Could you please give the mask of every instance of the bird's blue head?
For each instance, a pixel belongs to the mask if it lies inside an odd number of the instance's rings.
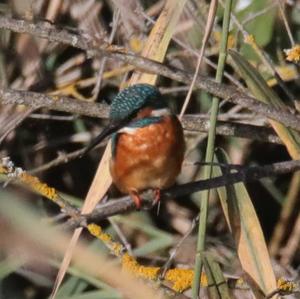
[[[154,86],[147,84],[137,84],[127,88],[123,90],[116,96],[112,102],[110,112],[110,118],[111,122],[118,122],[129,121],[135,118],[142,109],[149,108],[153,109],[153,110],[166,108],[167,106],[160,93],[158,89]]]
[[[143,117],[147,116],[146,111],[151,117],[151,111],[160,111],[167,108],[167,104],[163,99],[158,89],[154,86],[147,84],[136,84],[125,89],[118,93],[118,94],[113,100],[111,105],[109,118],[110,120],[109,124],[91,143],[86,149],[83,154],[87,153],[89,151],[102,141],[104,138],[129,124],[134,119]]]

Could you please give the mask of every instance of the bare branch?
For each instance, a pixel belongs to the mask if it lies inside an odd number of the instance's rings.
[[[223,186],[233,184],[240,182],[247,182],[261,179],[261,178],[285,174],[300,170],[300,160],[293,160],[291,161],[280,162],[264,166],[251,166],[246,168],[242,168],[232,173],[228,173],[222,176],[216,177],[211,179],[201,180],[169,188],[161,191],[161,199],[185,196],[197,192],[209,189],[217,188]],[[81,216],[75,219],[73,218],[68,221],[65,225],[66,228],[73,228],[91,222],[98,222],[111,216],[125,213],[136,210],[135,202],[128,195],[118,200],[112,200],[99,206],[90,214]],[[154,193],[151,191],[146,191],[141,195],[143,199],[142,204],[142,209],[148,209],[152,207],[154,197]]]
[[[126,49],[109,44],[104,41],[99,42],[86,34],[80,34],[65,30],[46,22],[41,22],[33,23],[28,21],[15,19],[8,16],[1,15],[0,18],[0,28],[7,29],[21,33],[31,33],[38,37],[47,39],[53,42],[58,42],[85,50],[90,56],[101,55],[118,59],[126,63],[131,64],[144,71],[161,75],[189,85],[193,77],[192,73],[186,72],[131,53]],[[200,88],[208,92],[217,97],[222,98],[239,105],[256,113],[277,121],[282,123],[286,126],[300,131],[300,117],[294,113],[284,110],[275,108],[259,101],[240,91],[235,87],[217,83],[213,80],[207,77],[199,75],[195,83],[195,87]]]
[[[33,92],[27,91],[19,91],[10,89],[2,90],[0,88],[0,103],[4,104],[17,104],[29,106],[36,110],[40,108],[47,108],[51,110],[66,112],[73,114],[84,115],[92,117],[107,118],[108,116],[108,105],[104,104],[95,103],[86,101],[81,101],[67,97],[56,96]]]
[[[60,111],[80,115],[101,118],[107,118],[109,113],[109,106],[105,104],[83,101],[81,101],[67,97],[47,95],[40,93],[25,91],[21,91],[9,89],[3,90],[0,89],[0,103],[5,104],[20,104],[28,106],[34,109],[45,108],[52,110]],[[243,138],[248,138],[260,141],[281,144],[281,142],[277,135],[273,133],[272,129],[251,125],[239,123],[223,122],[219,121],[217,129],[217,134],[227,136],[233,136]],[[209,121],[201,119],[196,116],[187,116],[189,115],[183,117],[182,122],[184,129],[194,131],[207,132],[209,127]],[[65,158],[69,158],[71,159],[79,156],[70,152],[70,157],[67,157],[67,153]],[[55,162],[53,165],[57,165]]]
[[[235,122],[223,121],[218,121],[216,131],[216,135],[230,136],[242,138],[246,138],[263,142],[267,142],[271,143],[282,144],[280,138],[274,133],[273,129],[261,126],[247,124]],[[189,131],[208,132],[210,124],[209,120],[200,118],[195,115],[192,116],[188,115],[184,115],[181,121],[184,129]]]

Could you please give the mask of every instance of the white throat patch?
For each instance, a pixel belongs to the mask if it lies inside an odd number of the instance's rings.
[[[119,128],[118,133],[134,134],[135,132],[138,128],[132,127],[124,127],[120,129]]]
[[[171,112],[169,108],[164,108],[160,109],[152,110],[151,115],[151,116],[156,117],[168,115],[172,114],[171,113]]]

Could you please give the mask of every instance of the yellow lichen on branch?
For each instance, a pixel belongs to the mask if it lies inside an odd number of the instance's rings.
[[[176,269],[171,269],[166,272],[165,279],[166,281],[171,283],[172,285],[172,289],[177,292],[182,292],[187,289],[192,287],[192,284],[194,275],[194,271],[190,269],[178,269],[174,268]],[[207,281],[206,277],[203,273],[202,275],[200,285],[203,287],[207,286]]]
[[[234,48],[236,43],[236,39],[233,34],[229,34],[227,42],[227,48],[230,49]],[[213,35],[217,43],[217,46],[215,47],[219,52],[219,50],[221,39],[222,36],[220,31],[216,31],[212,33],[214,34]]]
[[[55,188],[49,186],[45,183],[41,182],[37,177],[31,175],[19,167],[15,167],[14,163],[7,157],[1,159],[0,166],[0,174],[4,174],[9,179],[16,183],[20,184],[26,188],[45,197],[49,199],[55,203],[60,206],[61,209],[66,209],[67,207],[66,202],[62,199],[58,193]]]
[[[281,293],[285,294],[294,293],[297,288],[298,287],[296,283],[292,281],[286,280],[286,279],[282,277],[278,279],[277,282],[278,289],[279,289]]]
[[[35,192],[40,194],[45,197],[55,202],[56,202],[59,196],[55,188],[51,187],[50,187],[45,183],[41,182],[37,177],[31,175],[26,172],[22,172],[19,176],[19,180],[24,184]]]
[[[298,44],[293,47],[294,48],[284,50],[284,51],[286,55],[286,60],[289,61],[298,63],[300,60],[300,45]]]
[[[134,257],[133,257],[127,253],[125,253],[122,257],[122,270],[127,271],[137,277],[152,280],[156,280],[158,277],[160,269],[159,267],[144,266],[139,264]]]
[[[108,234],[103,232],[102,228],[98,225],[92,223],[87,226],[88,231],[94,236],[100,240],[103,241],[107,248],[111,249],[111,253],[118,257],[121,257],[122,270],[130,273],[138,278],[155,281],[159,279],[159,276],[161,272],[161,267],[146,266],[139,264],[137,260],[126,252],[124,253],[124,248],[120,243],[113,241],[112,237]],[[191,287],[192,282],[194,273],[192,269],[181,269],[175,268],[167,271],[165,276],[164,281],[171,284],[171,288],[176,292],[182,292],[187,289]],[[201,280],[201,285],[206,287],[207,283],[206,277],[203,273]]]
[[[276,70],[283,81],[286,81],[284,82],[295,80],[298,76],[298,74],[296,66],[294,65],[288,64],[290,65],[285,65],[276,67]],[[272,78],[267,81],[268,86],[273,87],[278,84],[276,78]]]
[[[0,174],[7,174],[7,169],[1,165],[0,166]]]
[[[57,89],[50,92],[49,91],[49,95],[56,96],[60,95],[61,96],[70,96],[76,99],[84,101],[89,101],[93,100],[93,96],[87,97],[84,96],[77,90],[89,87],[95,84],[97,79],[95,76],[88,78],[80,79],[74,82],[75,81],[69,82],[62,82],[62,84],[58,85],[57,84]],[[125,65],[120,67],[104,72],[102,76],[103,80],[108,79],[115,77],[120,76],[127,72],[131,71],[135,68],[134,67],[130,65]]]
[[[122,245],[118,242],[114,241],[112,237],[108,234],[104,232],[100,226],[93,223],[92,223],[88,225],[87,228],[91,235],[92,235],[103,242],[112,252],[115,256],[120,257],[124,249]]]
[[[105,233],[99,225],[92,223],[86,227],[90,234],[102,241],[107,248],[117,257],[120,258],[122,266],[122,270],[130,273],[136,277],[147,280],[156,281],[160,279],[160,273],[162,273],[162,268],[160,267],[146,266],[142,265],[132,256],[126,252],[123,245],[113,239],[109,234]],[[45,183],[41,182],[38,178],[33,176],[19,168],[14,166],[13,162],[8,158],[2,158],[0,162],[0,174],[6,175],[10,179],[14,181],[49,199],[70,213],[67,213],[72,217],[78,216],[78,212],[70,205],[61,198],[55,188],[49,186]],[[194,272],[192,269],[185,269],[175,268],[173,269],[169,269],[161,280],[170,286],[173,291],[180,293],[192,287]],[[281,293],[293,293],[297,288],[297,284],[280,277],[277,282],[278,290]],[[208,286],[207,276],[202,272],[201,281],[201,286],[204,287]],[[240,281],[239,285],[245,286],[246,284],[241,278],[236,281]]]
[[[136,277],[156,281],[154,280],[158,280],[162,269],[160,267],[144,266],[139,264],[134,257],[130,256],[127,252],[122,257],[122,269],[132,274]],[[174,268],[176,269],[171,269],[167,271],[163,279],[164,282],[171,284],[171,288],[176,292],[180,293],[190,288],[191,288],[194,274],[194,271],[191,269],[186,269]],[[207,286],[207,278],[205,274],[202,274],[201,281],[201,286]]]
[[[105,233],[99,225],[92,223],[87,226],[88,231],[95,237],[102,241],[106,245],[116,257],[121,258],[122,270],[127,272],[138,278],[147,280],[156,281],[160,279],[160,273],[162,273],[162,268],[160,267],[146,266],[142,265],[132,256],[126,252],[121,244],[113,240],[113,239],[109,234]],[[170,288],[175,292],[180,293],[192,287],[194,273],[193,269],[185,269],[176,268],[172,269],[169,269],[161,280],[166,284],[170,284]],[[293,292],[296,288],[296,284],[286,280],[284,278],[280,278],[277,282],[278,288],[280,292],[287,293]],[[239,278],[236,282],[237,288],[250,288],[243,279]],[[205,273],[202,273],[200,283],[202,287],[208,287],[208,282],[207,277]]]
[[[254,36],[251,34],[247,35],[244,37],[245,44],[246,43],[250,45],[254,48],[258,47],[257,46]]]

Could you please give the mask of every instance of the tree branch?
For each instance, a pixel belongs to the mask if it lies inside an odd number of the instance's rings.
[[[202,180],[172,187],[161,191],[161,199],[162,201],[168,198],[179,197],[189,195],[196,192],[216,188],[241,182],[247,182],[261,179],[261,178],[285,174],[300,170],[300,160],[294,160],[290,161],[280,162],[264,166],[252,166],[245,168],[239,168],[239,170],[232,173],[227,173],[221,176],[210,179]],[[122,214],[136,210],[136,205],[129,195],[117,200],[111,200],[108,202],[97,207],[91,214],[78,216],[80,217],[69,219],[65,224],[65,228],[74,228],[80,226],[84,226],[88,223],[94,222],[96,223],[114,215]],[[141,194],[142,199],[142,209],[151,209],[154,198],[154,192],[149,190]]]
[[[65,112],[73,114],[82,115],[93,117],[106,118],[108,117],[109,110],[109,106],[105,104],[82,101],[67,97],[62,96],[50,95],[46,95],[46,94],[28,91],[7,89],[0,89],[0,103],[5,105],[10,104],[16,104],[29,106],[36,110],[40,108],[46,108],[50,110],[53,110]]]
[[[235,122],[223,121],[217,121],[216,135],[230,136],[242,138],[247,138],[253,140],[278,144],[282,144],[282,142],[278,136],[274,132],[272,128]],[[196,116],[198,115],[184,115],[181,121],[182,125],[185,130],[202,132],[205,133],[209,131],[210,121],[207,119],[201,119]]]
[[[100,118],[107,118],[109,113],[109,106],[105,104],[91,102],[85,101],[81,101],[67,97],[59,96],[55,96],[34,92],[8,89],[2,90],[0,88],[0,103],[5,104],[20,104],[28,106],[34,109],[45,108],[52,110],[60,111],[74,114]],[[218,121],[217,134],[227,136],[233,136],[243,138],[247,138],[264,142],[268,142],[280,144],[282,143],[276,134],[274,134],[272,129],[263,127],[239,123]],[[185,115],[182,120],[182,123],[185,130],[207,132],[209,127],[209,121],[201,119],[196,116],[191,116]],[[70,159],[77,156],[70,152]],[[68,158],[67,153],[65,158]]]
[[[157,62],[131,53],[126,49],[109,44],[104,41],[100,41],[86,34],[69,31],[58,27],[47,22],[39,22],[35,23],[23,20],[15,19],[4,15],[0,16],[0,28],[7,29],[21,33],[29,33],[41,38],[44,38],[50,41],[63,43],[87,51],[89,56],[101,55],[112,58],[118,59],[126,63],[131,64],[146,72],[155,73],[189,85],[193,77],[193,74]],[[194,86],[204,90],[217,97],[222,98],[239,105],[256,113],[277,121],[296,130],[300,130],[300,120],[299,116],[291,112],[273,107],[258,101],[258,100],[238,90],[236,87],[217,83],[213,80],[204,76],[199,75]]]

